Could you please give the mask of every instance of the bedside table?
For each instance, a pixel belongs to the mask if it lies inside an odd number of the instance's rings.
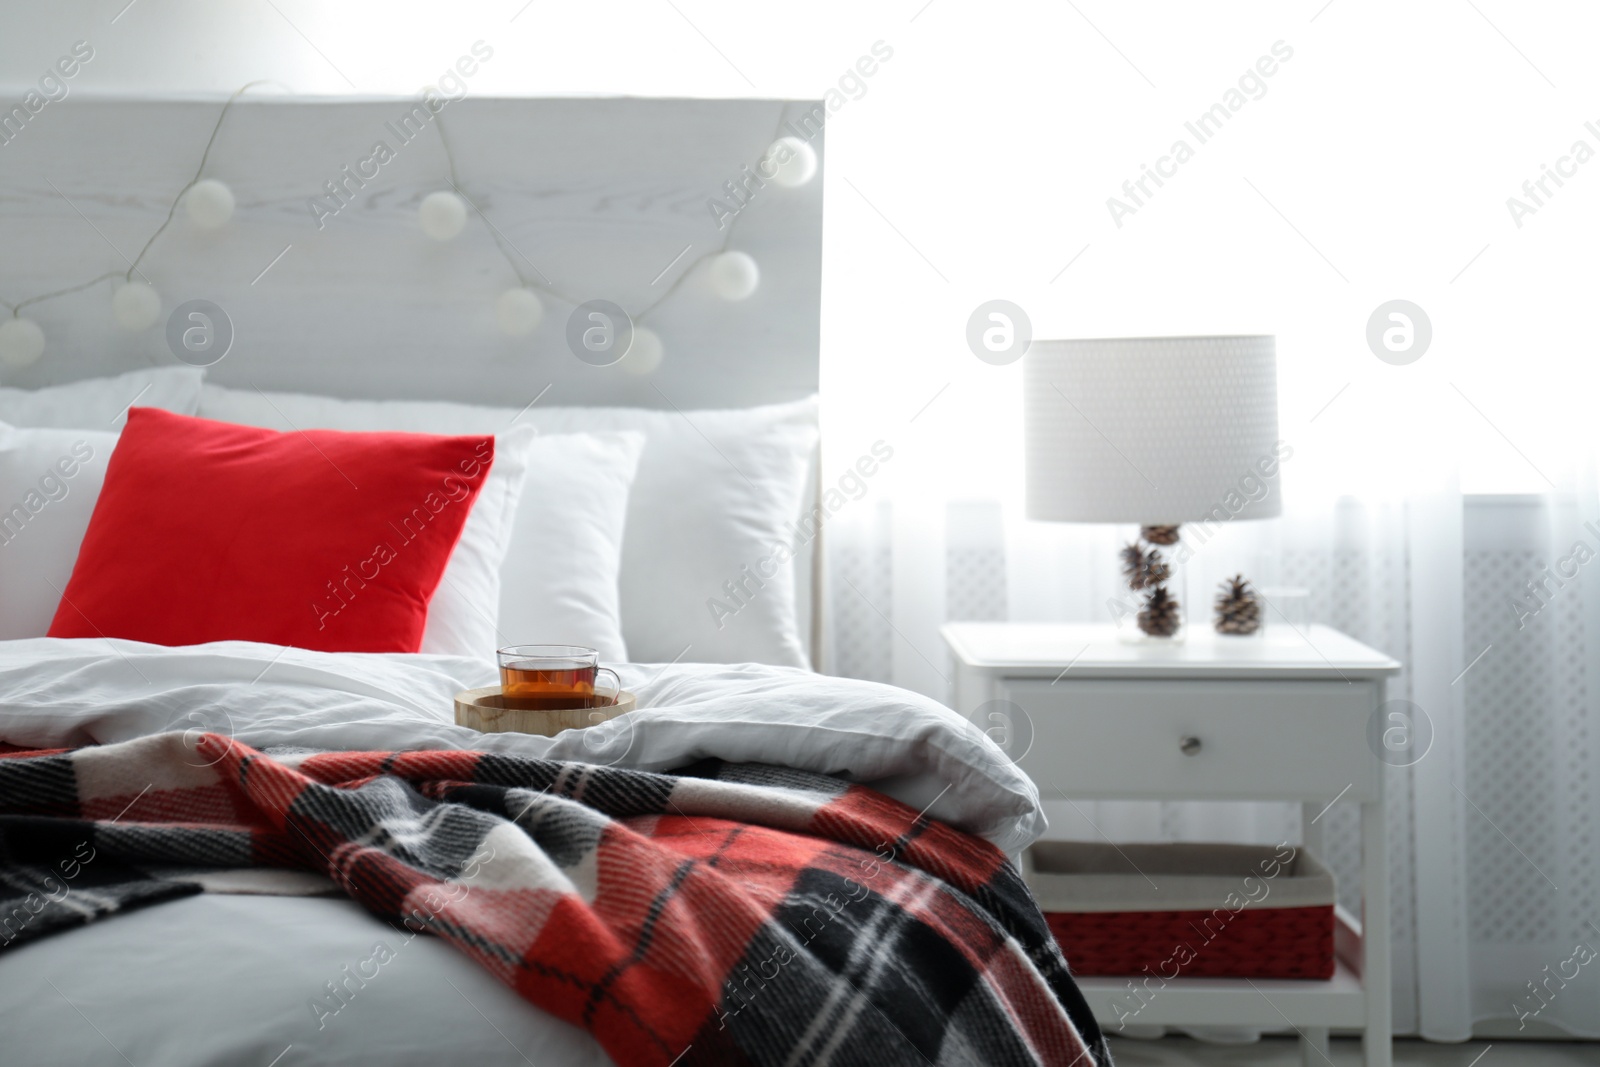
[[[1302,639],[1232,638],[1192,629],[1183,642],[1126,642],[1110,626],[1012,623],[949,623],[940,631],[956,660],[953,706],[982,728],[992,727],[990,702],[1009,701],[1022,708],[1031,731],[1008,731],[1007,742],[1028,749],[1014,757],[1047,799],[1276,800],[1302,803],[1303,846],[1323,857],[1321,815],[1337,798],[1360,802],[1362,921],[1338,908],[1335,926],[1337,969],[1331,981],[1174,978],[1139,1012],[1138,1023],[1171,1026],[1220,1025],[1298,1031],[1306,1064],[1326,1065],[1330,1028],[1362,1030],[1366,1067],[1392,1067],[1387,864],[1382,762],[1368,743],[1368,722],[1384,699],[1384,682],[1401,664],[1332,629],[1313,625]],[[1127,996],[1127,979],[1087,977],[1077,980],[1099,1020],[1114,1027],[1116,998]]]

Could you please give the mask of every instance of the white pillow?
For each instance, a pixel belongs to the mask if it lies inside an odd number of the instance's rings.
[[[629,655],[619,611],[619,574],[629,496],[646,440],[639,433],[535,435],[509,551],[500,570],[498,646],[533,643],[577,644],[597,649],[603,661],[626,662]]]
[[[648,440],[630,501],[621,572],[623,630],[636,659],[648,662],[688,661],[810,667],[798,624],[795,558],[810,552],[816,532],[813,518],[807,532],[798,532],[808,474],[819,438],[815,397],[794,403],[733,410],[548,409],[537,424],[548,431],[602,416],[606,424],[641,430]]]
[[[77,555],[103,482],[107,463],[118,438],[117,433],[48,428],[26,429],[0,423],[0,640],[45,636],[76,562]]]
[[[16,427],[84,428],[99,431],[120,430],[125,422],[127,409],[134,405],[157,408],[185,415],[195,415],[200,398],[203,370],[189,366],[141,369],[116,376],[91,379],[33,390],[0,388],[0,420]]]
[[[500,646],[495,624],[500,596],[500,569],[510,547],[511,534],[536,432],[530,427],[495,436],[494,459],[429,604],[425,627],[418,652],[484,657]]]
[[[497,434],[495,459],[430,606],[420,651],[491,658],[498,647],[529,643],[577,644],[597,649],[603,661],[622,662],[628,658],[618,611],[617,580],[628,495],[644,440],[640,434],[540,435],[530,425]],[[327,428],[310,419],[305,426]]]
[[[523,411],[432,401],[364,401],[227,389],[208,384],[202,390],[199,415],[250,425],[450,433],[497,432],[515,418],[548,432],[639,431],[647,438],[627,510],[620,580],[621,626],[632,658],[642,661],[756,662],[794,666],[807,665],[796,616],[795,570],[792,562],[780,562],[770,576],[745,577],[783,545],[790,552],[810,552],[810,536],[800,537],[791,527],[801,512],[805,483],[817,437],[816,399],[738,410],[659,411],[633,408],[531,407]],[[743,583],[744,593],[734,598],[729,583]]]

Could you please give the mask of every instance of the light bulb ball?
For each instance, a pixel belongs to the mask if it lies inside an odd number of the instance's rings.
[[[142,282],[128,282],[115,291],[112,301],[113,313],[119,325],[130,331],[143,330],[153,325],[159,317],[161,308],[160,297],[152,287]]]
[[[634,326],[631,346],[620,364],[621,369],[630,375],[642,376],[653,373],[661,364],[664,354],[664,346],[661,337],[654,331],[646,327]]]
[[[779,139],[769,146],[762,169],[763,173],[774,170],[772,180],[784,187],[797,187],[805,184],[813,178],[818,168],[818,159],[814,148],[805,140],[792,136]]]
[[[235,205],[235,200],[230,188],[224,182],[214,179],[205,179],[193,184],[186,197],[186,208],[191,221],[202,228],[213,229],[223,226],[231,219]]]
[[[500,330],[505,334],[513,336],[529,335],[539,324],[544,312],[543,304],[536,292],[524,287],[518,287],[507,290],[497,298],[495,308],[496,319]]]
[[[721,253],[711,258],[708,265],[708,278],[711,289],[718,296],[726,300],[734,301],[743,300],[754,292],[759,285],[760,273],[757,263],[751,256],[743,252],[732,251]]]
[[[0,362],[9,367],[18,368],[29,366],[39,359],[45,347],[45,338],[42,328],[33,320],[22,318],[10,318],[0,324]]]
[[[467,206],[461,197],[450,191],[436,191],[424,198],[419,209],[419,222],[425,234],[438,241],[448,241],[457,236],[464,228],[467,218]]]

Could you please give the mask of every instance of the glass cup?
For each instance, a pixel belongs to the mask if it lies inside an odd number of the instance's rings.
[[[614,704],[620,691],[620,678],[613,670],[598,666],[598,650],[581,646],[561,645],[517,645],[500,649],[497,654],[502,686],[502,699],[506,707],[536,710],[555,710],[604,707]],[[596,685],[600,674],[609,674],[614,684],[609,693],[601,692]]]

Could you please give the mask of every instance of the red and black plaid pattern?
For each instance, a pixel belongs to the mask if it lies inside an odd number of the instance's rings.
[[[284,867],[324,872],[375,915],[448,940],[541,1009],[590,1030],[619,1065],[762,1064],[1108,1065],[1106,1046],[1035,903],[1001,852],[878,793],[828,777],[775,767],[709,762],[668,774],[459,751],[332,753],[273,758],[217,735],[166,735],[64,753],[0,758],[0,928],[47,874],[68,888],[0,937],[11,943],[195,888],[158,879],[161,866]],[[103,907],[89,907],[87,880],[95,867]]]

